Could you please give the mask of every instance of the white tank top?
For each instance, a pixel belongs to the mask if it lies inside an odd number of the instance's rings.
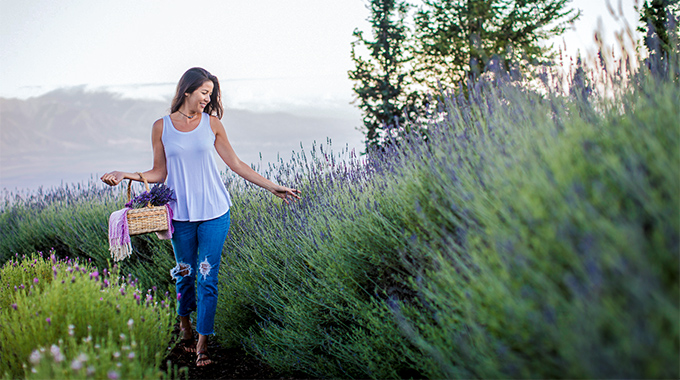
[[[210,116],[203,112],[199,124],[193,131],[183,132],[176,130],[169,116],[163,116],[163,129],[162,140],[165,152],[167,172],[166,185],[175,192],[176,201],[168,203],[173,212],[173,220],[182,221],[203,221],[218,217],[226,213],[230,208],[232,204],[230,196],[220,176],[214,156],[216,151],[214,146],[215,136],[210,126]]]

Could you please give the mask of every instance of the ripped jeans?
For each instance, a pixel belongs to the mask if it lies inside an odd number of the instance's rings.
[[[218,290],[218,274],[222,253],[223,246],[230,226],[230,213],[228,210],[224,215],[210,220],[193,222],[187,221],[173,221],[174,231],[172,238],[172,244],[177,265],[169,272],[176,282],[176,290],[179,298],[177,312],[181,316],[188,316],[193,311],[197,311],[196,331],[202,335],[209,335],[214,333],[214,321],[217,304]]]

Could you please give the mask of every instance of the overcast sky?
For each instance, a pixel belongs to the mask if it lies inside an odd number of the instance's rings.
[[[181,74],[190,67],[201,66],[218,76],[223,83],[226,106],[265,110],[270,106],[280,109],[288,104],[305,106],[334,105],[346,111],[352,98],[351,83],[347,78],[347,71],[351,69],[350,48],[354,28],[368,29],[366,19],[370,15],[363,0],[208,0],[200,2],[172,0],[27,0],[0,0],[0,96],[26,98],[60,86],[112,87],[139,96],[155,97],[172,91]],[[599,17],[603,20],[606,43],[615,43],[612,32],[621,28],[608,13],[605,0],[574,0],[570,5],[583,11],[582,19],[564,37],[569,52],[593,50],[592,36]],[[622,0],[622,8],[630,24],[635,24],[634,0]],[[611,0],[613,7],[618,10],[619,0]],[[161,84],[161,86],[132,86],[139,84]],[[562,38],[554,42],[562,45]]]

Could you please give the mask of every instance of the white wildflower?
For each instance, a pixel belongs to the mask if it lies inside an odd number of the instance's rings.
[[[83,363],[77,359],[74,359],[71,364],[71,368],[75,371],[81,370]]]
[[[33,364],[37,365],[40,361],[42,357],[42,355],[39,350],[34,350],[31,354],[29,358],[29,361]]]
[[[57,362],[58,363],[64,360],[65,359],[63,354],[61,352],[60,348],[56,345],[53,344],[50,349],[50,351],[56,363]]]

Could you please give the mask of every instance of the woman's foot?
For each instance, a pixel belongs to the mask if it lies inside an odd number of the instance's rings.
[[[180,317],[180,328],[181,340],[177,345],[183,352],[188,353],[193,353],[197,352],[197,343],[194,338],[192,324],[189,316],[184,317]]]
[[[180,342],[175,346],[178,348],[183,352],[186,353],[195,353],[196,351],[196,340],[192,337],[185,339],[180,340]]]
[[[197,353],[196,366],[198,367],[202,367],[207,366],[213,363],[207,351],[202,351]]]
[[[208,336],[199,333],[196,348],[197,355],[196,364],[197,367],[201,367],[209,365],[213,363],[208,353]]]

